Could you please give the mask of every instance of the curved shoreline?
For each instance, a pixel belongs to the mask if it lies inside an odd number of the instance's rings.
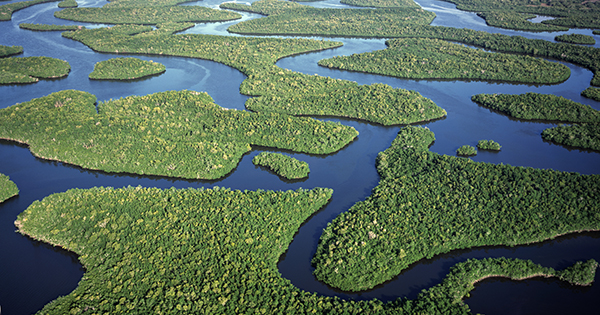
[[[145,175],[144,175],[144,177],[149,177]],[[232,172],[233,172],[233,171],[232,170]]]

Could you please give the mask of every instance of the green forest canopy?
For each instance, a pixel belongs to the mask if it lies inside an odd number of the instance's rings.
[[[359,85],[355,82],[314,75],[307,75],[274,66],[278,59],[295,54],[338,47],[342,43],[301,39],[291,39],[213,36],[188,34],[182,35],[167,35],[144,26],[116,26],[110,29],[85,30],[63,33],[63,36],[80,41],[97,51],[123,53],[154,54],[193,57],[216,61],[235,68],[248,76],[239,88],[242,94],[255,96],[247,101],[246,107],[254,111],[273,112],[296,115],[323,115],[354,118],[388,125],[413,123],[440,118],[446,115],[445,111],[417,92],[400,89],[395,89],[383,84]]]
[[[588,123],[584,124],[562,125],[546,129],[542,131],[542,138],[545,140],[555,142],[555,143],[572,147],[600,151],[600,123]]]
[[[475,162],[468,159],[438,154],[427,150],[435,135],[429,129],[409,126],[402,128],[390,147],[377,156],[377,169],[381,177],[380,181],[366,200],[355,204],[349,211],[341,214],[329,224],[322,234],[313,262],[316,277],[329,285],[344,290],[357,291],[371,288],[392,278],[417,261],[454,250],[493,245],[512,246],[542,241],[568,233],[600,229],[600,175],[589,175]]]
[[[511,117],[529,120],[544,120],[557,121],[571,123],[583,123],[587,122],[600,123],[600,111],[596,110],[588,105],[582,104],[563,97],[550,94],[544,94],[530,92],[518,95],[506,94],[481,94],[473,95],[471,99],[479,105],[499,111],[506,114]]]
[[[4,58],[0,59],[0,84],[33,83],[38,82],[40,78],[47,79],[64,77],[67,76],[71,68],[68,62],[63,60],[43,56],[41,57],[33,56],[35,57],[18,57]]]
[[[22,53],[23,51],[23,47],[21,46],[10,46],[0,45],[0,57],[5,57]]]
[[[570,69],[562,64],[528,56],[502,53],[492,53],[458,44],[435,39],[417,38],[406,38],[404,39],[394,39],[387,42],[388,48],[381,50],[346,56],[337,56],[319,61],[319,65],[330,68],[378,74],[411,79],[465,79],[488,80],[527,83],[548,84],[563,82],[570,77]]]
[[[251,150],[250,145],[259,145],[315,154],[327,154],[339,150],[355,138],[358,133],[354,128],[331,122],[322,122],[311,118],[297,117],[273,113],[251,113],[246,111],[228,110],[214,104],[212,98],[205,93],[190,91],[171,91],[142,96],[133,96],[99,103],[96,114],[95,96],[81,91],[65,90],[0,110],[0,138],[28,144],[32,153],[39,157],[61,161],[95,170],[199,179],[216,179],[224,176],[236,167],[243,154]]]
[[[236,3],[223,3],[220,7],[229,9],[247,11],[268,15],[264,18],[247,20],[228,27],[229,32],[244,34],[277,34],[343,36],[383,37],[407,26],[416,25],[426,25],[432,22],[435,17],[434,12],[426,11],[417,6],[374,9],[331,9],[315,8],[278,0],[260,0],[248,5]]]
[[[162,73],[166,71],[166,67],[162,64],[156,62],[143,60],[137,58],[133,58],[113,58],[96,63],[93,71],[89,76],[90,79],[128,80],[137,79]]]
[[[377,300],[365,301],[346,301],[299,290],[281,276],[277,268],[278,259],[285,251],[302,222],[328,202],[332,194],[330,189],[319,188],[284,192],[262,191],[234,191],[222,188],[181,190],[133,187],[119,189],[101,188],[75,189],[36,201],[17,217],[16,224],[22,234],[76,252],[85,268],[84,278],[73,292],[46,305],[41,314],[72,314],[90,311],[115,314],[144,313],[186,314],[276,313],[383,314],[470,314],[469,307],[461,301],[479,279],[494,276],[522,279],[534,276],[554,276],[574,284],[587,285],[593,281],[598,264],[592,260],[558,271],[523,260],[499,258],[467,261],[454,266],[442,283],[422,292],[416,300],[399,299],[385,304]]]
[[[9,177],[5,175],[0,173],[0,203],[1,203],[10,198],[18,194],[20,192],[19,191],[15,183],[11,181]]]
[[[596,1],[564,0],[538,0],[534,1],[528,0],[505,0],[501,1],[493,0],[445,0],[456,4],[458,9],[463,10],[477,12],[500,12],[523,13],[531,13],[539,15],[558,17],[554,19],[542,21],[542,23],[573,28],[600,28],[600,21],[597,16],[600,12],[600,3]]]
[[[253,164],[266,167],[270,169],[278,175],[288,179],[298,179],[307,177],[310,171],[308,163],[283,154],[270,152],[262,152],[252,159]]]
[[[476,46],[494,51],[528,55],[565,61],[579,65],[591,70],[594,74],[591,84],[600,87],[600,76],[596,75],[600,69],[600,49],[560,43],[554,43],[539,39],[530,39],[520,36],[511,36],[467,29],[459,29],[450,27],[423,25],[430,23],[419,19],[410,19],[409,23],[399,22],[405,19],[396,19],[391,23],[385,23],[381,25],[366,23],[358,23],[357,19],[352,19],[353,14],[359,15],[358,12],[348,12],[348,15],[343,22],[338,22],[330,16],[322,20],[311,20],[309,15],[302,18],[310,23],[309,27],[302,23],[295,22],[277,16],[288,14],[290,19],[296,13],[302,15],[305,9],[297,8],[299,5],[284,1],[270,0],[255,1],[251,6],[241,4],[227,3],[220,5],[226,8],[247,11],[270,15],[266,18],[240,22],[228,29],[232,32],[247,34],[274,35],[281,34],[294,35],[349,36],[353,37],[418,38],[433,38],[462,43]],[[327,15],[326,11],[320,12],[315,11],[315,15]],[[350,11],[363,11],[359,10],[346,9]],[[406,11],[407,17],[411,14]],[[311,8],[315,10],[326,10]]]
[[[45,24],[20,23],[19,26],[21,29],[25,29],[35,31],[71,31],[85,28],[84,26],[72,25],[57,25],[51,24],[53,25]]]
[[[29,1],[24,1],[16,2],[8,4],[0,5],[0,21],[7,21],[11,20],[13,12],[32,6],[38,4],[59,1],[57,0],[31,0]]]

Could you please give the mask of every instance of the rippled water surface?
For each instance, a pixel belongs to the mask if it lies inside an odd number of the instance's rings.
[[[596,233],[567,236],[540,244],[510,248],[496,247],[457,251],[418,263],[391,281],[367,292],[355,293],[338,292],[314,279],[310,262],[322,230],[328,222],[357,202],[366,198],[379,179],[374,166],[377,153],[387,148],[399,130],[400,126],[388,127],[348,120],[331,119],[354,127],[360,132],[358,139],[339,152],[324,157],[289,153],[309,163],[312,172],[305,181],[284,182],[275,175],[254,166],[250,160],[265,148],[257,148],[245,156],[232,174],[217,181],[191,181],[157,177],[146,177],[88,171],[69,165],[37,159],[24,146],[0,140],[0,173],[8,174],[19,187],[20,195],[0,205],[0,305],[4,314],[30,314],[42,308],[46,303],[73,290],[84,273],[75,255],[29,239],[15,232],[14,220],[29,204],[50,194],[78,187],[143,185],[157,187],[211,187],[216,185],[236,189],[267,189],[282,190],[318,187],[334,188],[332,201],[302,226],[278,266],[281,274],[301,289],[326,295],[336,295],[343,298],[392,300],[402,296],[415,297],[418,292],[439,282],[453,264],[470,258],[499,257],[503,256],[530,259],[549,267],[564,268],[578,260],[594,258],[600,261],[600,235]],[[482,82],[454,81],[408,80],[320,68],[317,60],[334,56],[384,49],[386,40],[327,38],[345,43],[341,48],[286,58],[278,62],[278,66],[300,72],[356,81],[361,84],[385,83],[394,87],[415,90],[434,101],[448,112],[447,118],[424,124],[436,133],[436,141],[430,150],[454,156],[456,148],[464,144],[475,145],[478,139],[493,139],[504,145],[499,153],[481,152],[472,160],[592,174],[600,173],[599,153],[562,147],[542,141],[540,132],[554,124],[517,121],[470,102],[471,95],[479,93],[524,93],[529,91],[559,95],[600,109],[600,103],[580,97],[580,92],[588,86],[592,76],[591,71],[568,64],[572,75],[565,83],[549,86],[537,86]],[[34,32],[18,29],[18,23],[81,24],[54,18],[57,2],[34,6],[14,13],[12,21],[0,22],[0,45],[23,45],[25,56],[48,56],[67,60],[73,67],[68,77],[56,80],[42,80],[37,84],[0,86],[0,108],[65,89],[77,89],[93,93],[100,101],[134,95],[143,95],[162,91],[187,89],[208,92],[218,105],[229,108],[243,109],[247,97],[239,94],[239,86],[246,76],[236,70],[215,62],[186,58],[143,56],[136,57],[165,64],[167,71],[159,76],[131,82],[92,81],[87,78],[96,62],[116,57],[118,55],[95,53],[80,43],[62,38],[59,32]],[[466,301],[474,311],[490,314],[529,313],[563,313],[574,310],[584,313],[594,312],[595,301],[600,295],[598,284],[588,288],[575,287],[554,281],[531,280],[519,282],[487,280],[482,282]],[[438,15],[433,24],[552,40],[559,33],[530,33],[492,28],[473,13],[458,11],[452,4],[435,0],[418,0],[419,4]],[[227,27],[240,21],[200,24],[184,33],[227,35]],[[336,1],[322,1],[309,4],[318,7],[338,8],[346,6]],[[185,4],[217,7],[223,0],[209,0]],[[78,1],[81,7],[102,6],[105,1]],[[243,20],[257,18],[261,15],[243,13]],[[591,30],[573,30],[568,32],[591,35]],[[85,24],[88,28],[104,26]]]

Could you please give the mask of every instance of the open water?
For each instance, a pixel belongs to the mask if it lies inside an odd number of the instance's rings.
[[[289,154],[310,164],[311,172],[308,179],[301,181],[282,181],[275,175],[252,165],[251,159],[266,148],[256,148],[244,157],[231,175],[216,181],[191,181],[168,178],[105,173],[85,170],[74,166],[38,159],[32,156],[26,146],[0,140],[0,173],[8,174],[20,189],[20,195],[0,205],[0,304],[3,314],[32,314],[52,300],[73,290],[84,272],[75,255],[17,234],[13,223],[17,215],[33,202],[51,194],[74,188],[102,186],[200,187],[220,186],[235,189],[260,189],[286,190],[299,188],[328,187],[335,189],[332,201],[302,226],[278,266],[282,275],[303,290],[350,299],[378,299],[387,301],[406,296],[413,299],[422,290],[439,283],[452,265],[470,258],[499,257],[503,256],[529,259],[549,267],[564,268],[578,260],[600,259],[600,233],[576,234],[529,246],[481,248],[453,252],[417,263],[394,279],[369,291],[357,293],[339,292],[319,282],[313,277],[310,263],[323,228],[340,213],[367,197],[380,180],[375,169],[375,156],[390,145],[401,126],[387,127],[349,120],[331,119],[352,126],[360,132],[358,139],[339,152],[325,156]],[[591,71],[568,64],[572,76],[563,84],[539,86],[468,81],[407,80],[321,68],[316,64],[319,59],[386,48],[384,39],[328,38],[345,43],[341,48],[286,58],[278,62],[278,66],[296,71],[355,81],[361,84],[385,83],[394,87],[416,90],[448,111],[448,117],[425,125],[436,133],[436,141],[430,150],[454,156],[456,148],[464,144],[475,145],[478,139],[494,139],[503,146],[499,153],[481,152],[472,160],[592,174],[600,174],[600,153],[567,148],[542,141],[540,132],[554,124],[518,121],[478,106],[470,101],[471,95],[479,93],[524,93],[528,91],[559,95],[600,109],[600,103],[580,97],[580,92],[588,86],[592,76]],[[18,23],[81,24],[57,19],[52,15],[57,9],[57,2],[38,5],[14,13],[12,21],[0,22],[0,45],[23,45],[25,56],[48,56],[67,60],[73,67],[68,77],[56,80],[42,80],[37,84],[0,86],[0,109],[65,89],[77,89],[95,94],[100,101],[134,95],[144,95],[161,91],[186,89],[207,92],[220,106],[242,110],[247,97],[239,94],[239,85],[246,77],[236,70],[214,62],[185,58],[150,56],[135,56],[165,64],[167,71],[159,76],[132,82],[92,81],[87,77],[96,62],[124,55],[95,53],[81,43],[62,38],[59,32],[34,32],[19,29]],[[553,280],[502,281],[493,279],[482,282],[466,301],[473,311],[489,314],[536,313],[555,314],[596,312],[595,303],[600,294],[598,284],[585,288],[572,286]],[[492,28],[473,13],[459,11],[452,4],[436,0],[418,0],[418,4],[438,15],[433,24],[552,40],[558,33],[530,33]],[[225,30],[238,21],[201,24],[185,32],[234,36]],[[309,4],[314,6],[335,8],[346,7],[337,1],[322,1]],[[78,1],[81,7],[102,6],[107,2],[97,0]],[[209,0],[185,4],[217,7],[223,0]],[[243,13],[243,20],[261,17],[255,14]],[[591,30],[572,30],[567,33],[592,34]],[[104,25],[82,24],[88,27],[100,27]]]

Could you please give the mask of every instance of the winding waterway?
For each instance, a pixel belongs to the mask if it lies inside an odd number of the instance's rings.
[[[0,305],[4,314],[32,314],[52,300],[73,290],[83,275],[83,270],[75,255],[29,239],[15,232],[14,219],[31,203],[53,193],[75,188],[103,186],[201,187],[221,186],[236,189],[263,189],[284,190],[300,188],[329,187],[335,189],[331,202],[302,226],[278,266],[282,275],[302,290],[351,299],[369,299],[392,300],[405,295],[412,299],[422,290],[438,283],[453,264],[470,258],[499,257],[503,256],[529,259],[549,267],[564,268],[578,260],[600,259],[600,233],[572,235],[530,246],[483,248],[454,252],[418,263],[391,281],[372,290],[358,293],[339,292],[315,280],[310,262],[322,230],[328,222],[357,202],[366,198],[379,179],[375,169],[375,156],[391,144],[400,126],[388,127],[348,120],[331,119],[354,127],[360,132],[358,139],[339,152],[324,157],[289,153],[311,165],[310,177],[303,181],[284,182],[275,175],[252,165],[251,159],[265,148],[257,148],[243,158],[236,170],[226,177],[216,181],[190,181],[167,178],[103,173],[34,158],[26,147],[0,140],[0,173],[8,174],[19,187],[20,195],[0,205]],[[493,139],[504,146],[499,153],[481,152],[472,160],[592,174],[600,174],[600,153],[567,148],[542,141],[540,132],[554,124],[518,121],[478,106],[470,101],[471,95],[479,93],[524,93],[528,91],[559,95],[600,109],[600,103],[581,97],[580,92],[588,86],[592,76],[591,71],[568,64],[572,76],[563,84],[539,86],[487,82],[408,80],[320,68],[317,64],[319,59],[386,48],[384,39],[327,38],[345,43],[340,48],[286,58],[278,62],[279,66],[296,71],[355,81],[361,84],[385,83],[394,87],[416,90],[449,112],[446,118],[425,124],[437,135],[431,151],[454,156],[456,148],[464,144],[474,145],[480,139]],[[207,92],[222,107],[243,109],[247,97],[239,94],[239,85],[246,77],[236,70],[217,63],[196,59],[150,56],[136,56],[165,64],[167,71],[159,76],[131,82],[91,81],[87,77],[96,62],[123,55],[95,53],[80,43],[62,38],[59,32],[34,32],[18,29],[18,23],[81,24],[55,19],[52,14],[57,10],[57,2],[34,6],[14,13],[12,21],[1,22],[0,45],[23,45],[25,56],[48,56],[67,60],[73,69],[67,78],[55,80],[42,80],[37,84],[0,86],[0,108],[65,89],[83,90],[96,95],[99,101],[134,95],[143,95],[162,91],[187,89]],[[551,280],[504,281],[488,280],[482,282],[467,301],[474,313],[498,314],[519,313],[590,313],[595,311],[595,301],[600,295],[599,285],[581,289]],[[452,4],[435,0],[418,0],[419,5],[437,14],[434,24],[552,40],[558,33],[530,33],[492,28],[473,13],[458,11]],[[199,24],[186,33],[229,35],[225,28],[237,22]],[[323,1],[309,4],[320,7],[344,7],[337,1]],[[223,0],[209,0],[185,4],[215,7]],[[81,7],[102,6],[106,1],[78,1]],[[260,15],[244,13],[243,19],[257,19]],[[568,32],[591,35],[591,30],[573,30]],[[84,23],[88,27],[101,27]]]

